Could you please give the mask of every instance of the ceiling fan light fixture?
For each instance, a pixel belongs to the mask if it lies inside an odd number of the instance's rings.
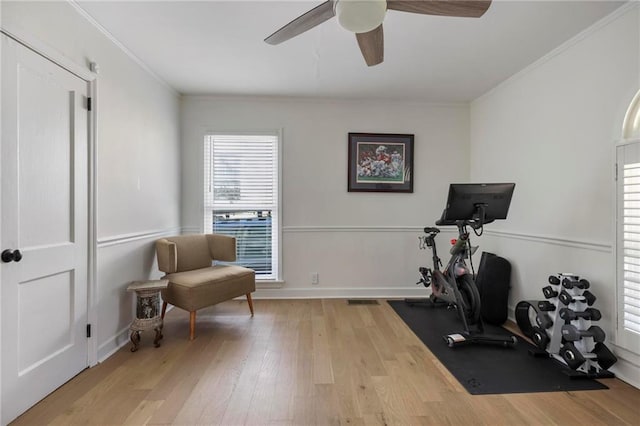
[[[335,5],[335,11],[339,24],[344,28],[355,33],[366,33],[376,28],[382,24],[387,10],[387,4],[386,0],[338,0]]]

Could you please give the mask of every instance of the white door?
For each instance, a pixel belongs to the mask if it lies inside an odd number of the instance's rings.
[[[86,107],[88,83],[2,34],[1,56],[2,62],[1,196],[1,214],[0,251],[5,252],[0,265],[1,275],[0,286],[2,338],[1,374],[2,388],[2,424],[7,423],[88,366],[87,318],[88,208],[88,112]],[[18,261],[15,250],[19,250],[23,258]]]

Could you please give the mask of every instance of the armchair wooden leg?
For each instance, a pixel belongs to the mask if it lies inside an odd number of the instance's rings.
[[[255,315],[254,314],[254,309],[251,294],[249,293],[247,293],[246,296],[251,313],[251,316]]]
[[[196,311],[191,311],[190,314],[190,340],[193,340],[195,336],[195,325],[196,315]]]
[[[161,318],[164,319],[168,303],[165,301],[163,301],[163,303],[161,313]]]

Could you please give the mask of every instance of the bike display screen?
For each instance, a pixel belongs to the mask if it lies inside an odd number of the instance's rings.
[[[473,220],[478,213],[479,206],[484,206],[485,221],[502,219],[506,219],[515,186],[515,183],[455,183],[450,185],[444,219],[449,221],[466,220]]]

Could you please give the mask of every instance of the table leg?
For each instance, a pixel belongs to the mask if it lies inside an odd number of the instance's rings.
[[[154,341],[154,345],[156,348],[160,346],[160,341],[163,337],[162,332],[162,326],[160,326],[155,328],[156,335]]]
[[[130,341],[131,341],[133,345],[131,349],[131,353],[137,351],[141,338],[140,336],[140,332],[135,330],[131,332],[130,337]]]

